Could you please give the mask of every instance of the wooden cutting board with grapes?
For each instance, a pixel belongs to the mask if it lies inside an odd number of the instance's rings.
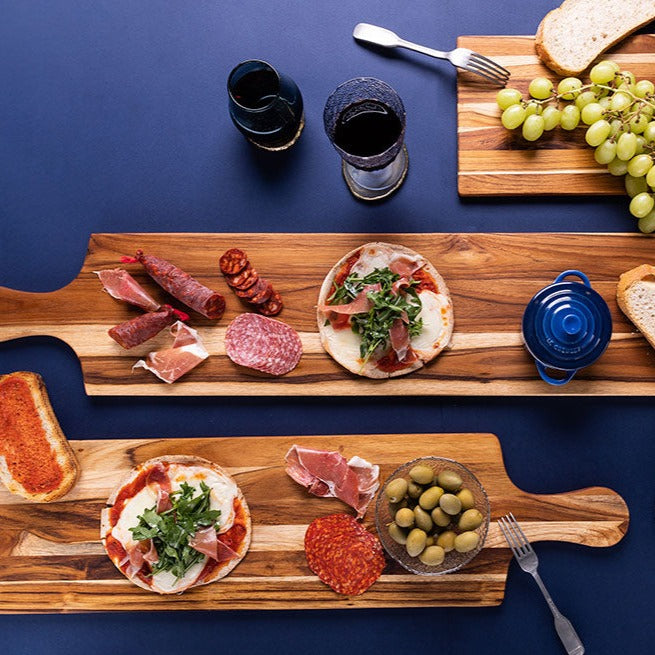
[[[471,73],[461,71],[458,76],[458,190],[464,196],[555,195],[623,195],[627,192],[632,199],[626,198],[626,217],[634,216],[643,232],[655,231],[655,211],[649,185],[655,186],[655,169],[651,155],[655,150],[655,88],[651,80],[655,81],[655,35],[635,35],[603,55],[598,61],[616,64],[600,63],[575,80],[563,80],[541,63],[534,50],[534,38],[530,36],[463,36],[458,39],[458,46],[472,49],[493,59],[512,72],[506,91],[497,99],[498,90]]]

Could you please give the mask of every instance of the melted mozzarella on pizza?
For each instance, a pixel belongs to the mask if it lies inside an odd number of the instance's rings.
[[[445,310],[449,307],[450,301],[448,297],[443,294],[437,294],[425,289],[418,294],[422,304],[422,308],[417,318],[423,320],[423,327],[421,332],[410,340],[411,346],[417,354],[423,358],[424,354],[428,355],[441,347],[443,338],[447,332],[449,317]]]

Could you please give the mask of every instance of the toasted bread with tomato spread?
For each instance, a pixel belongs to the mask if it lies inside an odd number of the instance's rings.
[[[72,488],[78,475],[78,465],[73,452],[59,425],[50,403],[43,380],[38,374],[30,372],[16,372],[0,377],[0,479],[10,492],[18,494],[33,502],[47,502],[60,498]]]

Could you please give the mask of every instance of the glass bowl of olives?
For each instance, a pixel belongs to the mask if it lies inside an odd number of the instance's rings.
[[[402,465],[386,480],[377,497],[375,517],[378,534],[387,553],[405,569],[420,575],[439,575],[456,571],[468,563],[481,551],[487,534],[490,517],[490,507],[486,492],[474,474],[463,465],[453,460],[434,456],[419,458]]]

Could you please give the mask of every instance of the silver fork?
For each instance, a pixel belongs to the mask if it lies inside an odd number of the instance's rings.
[[[447,59],[455,66],[477,74],[500,86],[505,86],[510,76],[510,71],[488,58],[466,48],[458,48],[446,52],[433,49],[404,40],[390,30],[366,23],[359,23],[354,27],[353,36],[356,40],[369,43],[387,48],[401,47],[440,59]]]
[[[555,628],[561,641],[569,655],[583,655],[585,651],[584,647],[570,621],[560,613],[548,592],[537,571],[538,565],[538,557],[512,513],[498,519],[500,528],[522,570],[531,574],[542,592],[554,617]]]

